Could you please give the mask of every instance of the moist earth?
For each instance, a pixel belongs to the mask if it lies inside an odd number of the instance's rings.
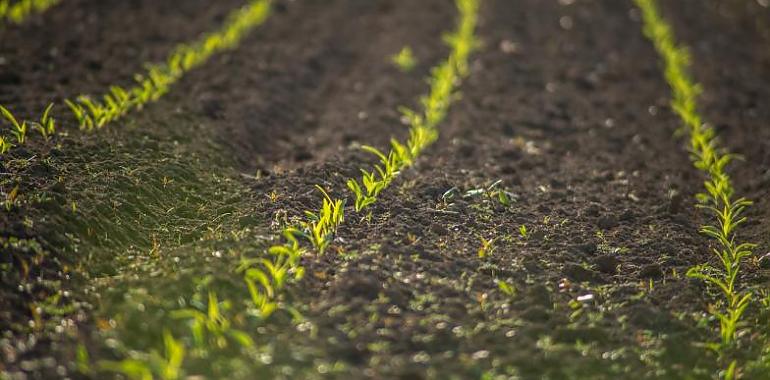
[[[719,294],[684,275],[689,267],[713,260],[709,243],[697,230],[708,219],[693,206],[704,179],[692,166],[682,139],[676,137],[681,123],[668,107],[670,94],[656,53],[641,31],[640,16],[630,0],[483,0],[478,33],[481,42],[437,142],[362,215],[348,208],[347,219],[327,253],[304,257],[305,277],[287,288],[282,310],[264,322],[239,313],[233,320],[253,337],[255,347],[188,353],[187,374],[215,378],[520,378],[524,379],[713,378],[726,364],[700,344],[717,340],[716,323],[705,313]],[[36,142],[2,157],[0,187],[5,195],[18,185],[19,202],[0,216],[3,249],[0,298],[0,369],[11,378],[113,378],[113,374],[86,368],[85,362],[114,361],[162,347],[162,330],[190,335],[172,310],[203,305],[209,290],[233,306],[249,300],[240,276],[232,271],[242,258],[260,255],[286,223],[319,205],[316,183],[337,196],[346,196],[345,181],[375,162],[360,146],[386,147],[391,136],[402,139],[408,134],[397,107],[418,107],[429,69],[449,53],[440,36],[454,26],[456,14],[452,1],[277,0],[272,17],[235,48],[185,76],[163,99],[93,134],[78,131],[59,106],[64,134],[51,143]],[[129,82],[144,62],[160,61],[173,46],[217,27],[240,1],[118,1],[68,0],[23,25],[0,28],[0,103],[23,115],[37,115],[47,103]],[[754,2],[682,0],[663,4],[680,40],[691,48],[694,77],[704,86],[700,109],[729,150],[744,156],[730,167],[737,194],[754,200],[740,238],[759,245],[741,281],[759,290],[768,288],[770,133],[762,122],[770,118],[769,10]],[[752,334],[741,335],[737,356],[747,379],[769,378],[758,359],[766,341],[768,314],[758,299],[748,311]],[[412,48],[419,62],[412,72],[401,72],[388,59],[406,45]]]

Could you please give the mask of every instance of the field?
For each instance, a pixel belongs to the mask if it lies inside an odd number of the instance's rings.
[[[770,8],[765,0],[180,0],[0,0],[0,379],[189,379],[770,379],[770,127]]]

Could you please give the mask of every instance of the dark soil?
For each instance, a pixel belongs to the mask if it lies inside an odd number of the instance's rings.
[[[681,123],[668,107],[669,92],[655,50],[642,34],[639,17],[630,0],[483,0],[479,35],[483,43],[435,145],[388,189],[367,215],[348,209],[346,222],[326,255],[305,257],[306,277],[288,288],[281,302],[287,309],[262,322],[241,311],[249,296],[234,268],[242,258],[260,256],[286,221],[318,206],[317,184],[342,197],[346,180],[374,162],[358,148],[363,144],[385,147],[390,138],[406,136],[397,107],[417,106],[430,68],[448,54],[440,35],[453,27],[456,13],[450,0],[401,1],[307,0],[276,2],[274,14],[234,51],[223,53],[183,78],[164,99],[92,135],[63,126],[68,133],[51,143],[36,143],[2,158],[0,188],[5,195],[19,185],[20,202],[0,217],[3,254],[0,270],[0,373],[11,378],[110,378],[114,375],[76,365],[77,352],[87,352],[91,364],[162,350],[161,331],[169,330],[190,345],[189,330],[171,311],[205,306],[209,290],[230,303],[235,327],[249,333],[256,345],[247,349],[188,350],[185,373],[209,378],[588,379],[715,378],[726,363],[698,344],[717,340],[716,323],[705,312],[718,295],[685,275],[688,267],[713,260],[709,243],[697,230],[707,220],[693,205],[704,179],[692,166],[682,140],[673,137]],[[108,84],[127,84],[144,63],[161,60],[173,45],[215,28],[240,1],[112,1],[68,0],[24,25],[0,29],[0,103],[22,114],[37,114],[47,102],[83,93],[100,93]],[[694,77],[705,86],[701,111],[720,133],[722,144],[745,158],[730,167],[738,193],[755,201],[740,238],[760,244],[742,282],[764,290],[770,281],[769,247],[770,133],[762,122],[769,119],[770,11],[754,2],[684,0],[666,3],[664,10],[681,41],[692,48]],[[769,379],[762,356],[769,314],[757,300],[747,313],[751,334],[742,335],[736,353],[745,379]],[[401,73],[388,57],[409,45],[420,61],[414,72]],[[482,191],[497,181],[513,198],[510,206]],[[479,258],[482,239],[494,239],[494,250]],[[501,292],[500,281],[512,286],[514,295]]]

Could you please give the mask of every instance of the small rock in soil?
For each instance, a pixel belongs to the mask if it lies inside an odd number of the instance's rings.
[[[591,217],[598,217],[601,210],[600,209],[599,205],[595,204],[590,204],[585,210],[585,215]]]
[[[545,307],[551,307],[552,303],[551,294],[550,290],[544,285],[533,285],[527,289],[525,298],[527,303],[539,305]]]
[[[616,257],[612,255],[603,255],[595,258],[593,263],[598,271],[607,274],[617,274],[617,268],[620,263]]]
[[[666,207],[666,211],[671,214],[676,214],[680,212],[682,208],[683,198],[680,193],[676,192],[671,195],[668,200],[668,203]]]
[[[541,306],[533,306],[528,308],[522,312],[521,317],[526,320],[534,322],[542,321],[546,321],[550,319],[550,316],[547,309]]]
[[[602,229],[605,230],[611,229],[619,225],[617,218],[613,215],[606,215],[601,217],[600,217],[597,222],[597,226]]]
[[[570,263],[571,264],[566,264],[563,271],[565,276],[569,278],[574,281],[581,282],[588,282],[592,281],[596,279],[596,273],[592,270],[586,268],[578,264]]]
[[[661,278],[663,275],[663,271],[661,265],[656,263],[652,263],[654,264],[649,264],[642,267],[640,271],[640,276],[643,278]]]
[[[603,330],[596,328],[574,328],[562,327],[555,330],[554,337],[557,342],[566,343],[575,343],[579,341],[584,343],[595,342],[602,342],[606,340],[606,335]]]

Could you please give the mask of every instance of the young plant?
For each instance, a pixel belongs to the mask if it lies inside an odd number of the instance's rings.
[[[10,133],[15,137],[17,145],[22,145],[25,143],[28,126],[26,121],[19,121],[8,109],[1,105],[0,106],[0,114],[6,121],[10,123],[12,128]]]
[[[126,359],[118,362],[112,361],[99,361],[98,368],[105,371],[123,374],[130,379],[141,380],[151,380],[155,379],[166,380],[177,380],[181,379],[183,375],[182,368],[186,351],[182,343],[176,340],[168,330],[163,330],[163,337],[164,350],[162,355],[155,351],[147,355],[134,359]]]
[[[411,48],[407,46],[405,46],[396,54],[391,57],[391,62],[399,68],[403,72],[409,72],[414,69],[417,64],[417,60]]]
[[[54,105],[52,102],[45,110],[39,122],[32,124],[33,130],[37,130],[46,141],[49,141],[51,137],[55,134],[56,130],[55,123],[55,119],[49,115]]]
[[[730,177],[726,174],[726,166],[736,157],[719,147],[715,130],[703,122],[697,110],[697,100],[702,88],[690,78],[689,68],[691,60],[688,49],[677,45],[671,26],[661,16],[656,0],[635,0],[643,15],[645,35],[653,42],[665,65],[665,77],[673,93],[672,108],[682,121],[689,137],[689,150],[694,166],[706,176],[705,192],[697,195],[698,206],[713,217],[713,222],[701,228],[701,232],[714,240],[718,247],[712,250],[719,265],[704,264],[688,269],[687,276],[701,280],[719,289],[724,298],[720,304],[708,310],[720,321],[720,343],[709,346],[721,354],[735,343],[737,331],[741,324],[741,319],[750,303],[753,295],[751,290],[740,290],[738,283],[745,259],[752,255],[754,244],[738,242],[736,228],[745,222],[744,211],[752,203],[744,198],[736,198]],[[729,363],[727,373],[735,374],[737,364],[734,360]]]
[[[21,0],[12,4],[10,0],[0,0],[0,22],[6,20],[15,24],[19,24],[23,22],[32,15],[42,13],[51,7],[59,3],[62,0]]]
[[[481,245],[477,252],[477,256],[482,259],[490,255],[494,252],[496,248],[495,244],[496,238],[491,239],[487,239],[482,236],[479,236],[480,241]]]
[[[320,254],[323,254],[329,243],[330,243],[337,228],[344,221],[344,201],[339,199],[332,199],[326,191],[320,186],[316,184],[316,188],[323,194],[322,205],[318,212],[305,211],[306,220],[301,223],[304,236],[309,240]]]
[[[212,342],[214,346],[221,348],[227,347],[230,340],[235,342],[242,347],[253,347],[253,341],[249,335],[242,331],[233,328],[231,321],[222,313],[230,309],[230,304],[227,300],[220,304],[216,293],[210,291],[208,294],[208,306],[206,312],[191,308],[173,311],[172,317],[176,318],[189,320],[190,326],[196,346],[202,350],[206,350]]]

